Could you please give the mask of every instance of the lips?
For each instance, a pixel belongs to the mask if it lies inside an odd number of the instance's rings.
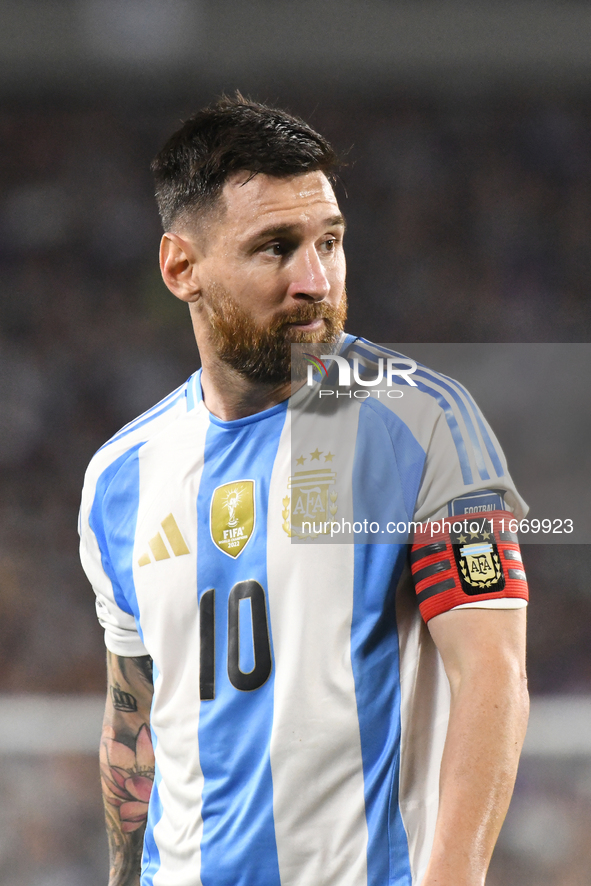
[[[316,325],[320,319],[323,321],[326,319],[320,316],[319,318],[315,318],[311,320],[298,320],[292,321],[286,325],[293,326],[299,326],[304,327],[314,325]]]
[[[321,314],[315,314],[311,316],[307,314],[303,316],[294,316],[282,321],[281,325],[282,327],[301,326],[306,326],[313,323],[318,320],[322,320],[326,321],[327,318],[324,313]]]

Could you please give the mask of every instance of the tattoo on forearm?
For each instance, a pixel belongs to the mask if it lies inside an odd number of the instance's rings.
[[[129,682],[133,679],[128,673],[128,668],[133,668],[151,688],[153,684],[153,662],[150,656],[129,657],[118,656],[117,661],[123,677]]]
[[[140,867],[143,848],[143,838],[148,812],[148,806],[154,779],[154,757],[148,721],[150,692],[152,688],[152,659],[148,656],[133,658],[118,656],[109,653],[109,692],[112,705],[111,714],[104,724],[100,752],[101,774],[111,866],[109,886],[139,886]]]
[[[147,724],[143,724],[136,735],[134,747],[117,740],[114,728],[104,727],[101,748],[101,774],[111,855],[112,877],[115,870],[120,878],[113,881],[119,886],[133,882],[123,878],[120,872],[131,866],[137,878],[139,871],[143,834],[147,818],[148,806],[154,778],[154,760],[151,739]]]
[[[143,848],[143,840],[145,825],[131,834],[122,834],[119,823],[105,800],[107,836],[108,836],[110,863],[109,886],[139,886],[140,871]]]
[[[142,656],[134,659],[137,668],[144,678],[151,688],[153,685],[153,659],[149,656]]]
[[[111,698],[115,709],[122,712],[132,713],[137,711],[137,700],[131,693],[125,692],[115,685],[110,687]]]

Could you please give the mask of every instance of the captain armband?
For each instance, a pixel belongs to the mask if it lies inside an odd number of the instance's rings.
[[[447,518],[422,524],[417,529],[411,544],[410,563],[419,607],[425,622],[438,614],[469,603],[482,603],[485,608],[488,601],[509,599],[528,601],[528,587],[516,534],[507,531],[508,513],[504,511],[492,511],[485,515],[473,514],[468,517]]]

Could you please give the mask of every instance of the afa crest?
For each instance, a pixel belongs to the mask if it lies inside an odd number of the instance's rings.
[[[470,595],[493,593],[503,590],[505,583],[505,579],[491,523],[482,517],[465,522],[465,531],[455,534],[453,548],[463,590]]]
[[[213,542],[219,549],[232,558],[236,558],[244,549],[253,534],[255,523],[255,511],[254,480],[240,480],[217,487],[214,491],[211,502],[210,519],[210,531]]]
[[[282,501],[283,528],[288,536],[300,538],[314,538],[330,532],[330,522],[336,517],[338,493],[334,488],[337,473],[327,466],[323,468],[296,471],[288,480],[288,493]],[[317,450],[311,456],[318,457],[323,454]],[[303,462],[305,458],[301,456],[298,462]],[[329,453],[328,458],[331,462],[333,456]]]

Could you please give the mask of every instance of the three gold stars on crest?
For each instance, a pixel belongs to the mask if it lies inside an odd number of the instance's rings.
[[[458,537],[458,543],[466,543],[468,539],[466,535],[462,535]],[[482,531],[482,539],[490,539],[490,533],[486,531]],[[478,537],[479,532],[470,530],[470,538]]]
[[[314,451],[310,453],[310,461],[316,460],[320,461],[320,456],[323,455],[323,451],[319,451],[317,447]],[[332,462],[334,455],[329,451],[324,457],[324,462]],[[296,459],[296,464],[302,466],[303,466],[306,459],[307,458],[302,455]]]

